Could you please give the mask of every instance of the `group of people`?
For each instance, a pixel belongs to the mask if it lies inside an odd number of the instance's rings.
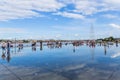
[[[3,42],[1,43],[2,55],[1,56],[3,60],[5,59],[9,62],[11,58],[10,57],[10,49],[14,47],[15,47],[13,44],[12,42],[8,41],[7,42]],[[16,45],[17,48],[18,46],[18,51],[19,51],[23,48],[23,44],[21,43],[19,43],[17,47]]]
[[[13,47],[16,47],[21,48],[19,49],[23,48],[23,43],[18,43],[18,45],[17,47],[15,43],[15,46],[13,46],[13,43],[8,41],[7,42],[3,42],[1,45],[2,50],[5,51],[3,50],[8,50]]]
[[[47,44],[48,48],[52,49],[55,48],[62,48],[62,42],[57,41],[55,42],[49,42],[48,40]]]
[[[35,42],[32,42],[31,47],[32,45],[32,50],[35,51],[36,51],[36,47],[37,45],[38,47],[37,42],[33,41]],[[43,43],[44,42],[40,41],[40,49],[42,52],[43,48]]]
[[[1,47],[3,51],[4,50],[6,50],[4,49],[9,50],[11,46],[12,48],[13,46],[11,44],[11,42],[5,42],[7,43],[3,42]]]
[[[9,41],[5,43],[4,41],[1,46],[2,50],[2,57],[1,55],[2,59],[3,59],[7,58],[6,59],[9,63],[10,59],[10,47],[12,47],[10,42]]]

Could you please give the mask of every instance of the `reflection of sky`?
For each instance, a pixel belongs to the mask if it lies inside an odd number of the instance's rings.
[[[63,48],[57,49],[59,48],[53,49],[46,48],[48,47],[46,46],[43,47],[43,51],[40,51],[39,47],[37,47],[36,51],[32,51],[32,48],[28,47],[23,49],[23,50],[20,51],[22,52],[18,52],[16,48],[16,54],[14,51],[15,49],[12,49],[10,50],[14,52],[11,52],[11,59],[10,64],[16,63],[17,64],[27,64],[31,65],[32,64],[37,65],[35,64],[39,65],[37,63],[62,63],[60,64],[73,63],[71,62],[75,63],[85,61],[85,63],[88,62],[94,58],[95,60],[93,61],[97,61],[99,58],[110,59],[114,57],[115,58],[116,57],[120,55],[117,53],[119,50],[119,46],[117,49],[115,46],[113,47],[106,48],[107,50],[106,56],[104,52],[104,47],[99,47],[99,46],[94,49],[90,48],[85,46],[75,47],[75,52],[73,52],[74,47],[71,46],[73,45],[70,45],[66,46],[61,47]],[[111,57],[112,55],[113,57]],[[116,53],[118,54],[115,54]]]
[[[36,72],[30,72],[31,73],[36,74],[34,73],[40,74],[39,70],[47,70],[47,72],[45,71],[46,74],[52,72],[50,71],[58,73],[61,75],[63,75],[69,78],[73,73],[77,75],[73,75],[73,76],[77,76],[82,77],[89,74],[86,73],[86,70],[88,73],[93,72],[95,72],[95,75],[99,76],[101,74],[99,72],[103,73],[107,75],[110,75],[110,72],[111,74],[114,68],[119,68],[120,63],[119,65],[120,58],[119,56],[112,58],[111,56],[117,55],[115,53],[119,51],[119,47],[111,46],[113,47],[106,47],[107,52],[105,56],[104,49],[104,47],[102,47],[98,46],[93,49],[94,48],[91,48],[84,46],[75,47],[75,52],[73,52],[74,47],[70,46],[72,45],[68,45],[66,46],[62,46],[64,47],[57,49],[59,48],[51,49],[47,48],[47,46],[44,46],[42,51],[41,52],[39,47],[37,47],[36,51],[32,51],[32,49],[31,47],[27,48],[25,48],[18,53],[14,53],[14,49],[13,48],[13,53],[11,53],[11,59],[9,63],[8,63],[4,60],[0,59],[3,62],[1,63],[6,63],[6,65],[11,66],[18,68],[21,68],[23,71],[28,68],[28,73],[29,71],[29,68],[33,68],[31,69]],[[78,75],[80,74],[84,76],[82,76]],[[15,70],[17,71],[16,68]],[[1,52],[0,54],[2,54]],[[27,72],[26,70],[25,72]],[[97,75],[98,73],[99,75]],[[92,74],[91,76],[93,76]]]

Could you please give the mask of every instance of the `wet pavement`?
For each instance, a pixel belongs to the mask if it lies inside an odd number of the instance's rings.
[[[115,47],[114,45],[110,47],[105,48],[107,49],[107,51],[106,53],[103,46],[100,47],[100,46],[95,47],[94,49],[86,46],[80,46],[75,48],[75,53],[73,50],[74,48],[71,46],[62,46],[64,47],[57,49],[59,48],[49,49],[48,47],[44,47],[43,51],[40,51],[39,47],[36,48],[36,51],[32,51],[31,48],[25,48],[19,52],[20,51],[16,51],[15,53],[14,49],[11,49],[10,54],[11,55],[7,55],[7,53],[5,53],[5,59],[1,58],[3,57],[1,55],[0,63],[0,80],[119,80],[120,78],[119,73],[120,75],[120,64],[119,47]],[[2,55],[3,53],[0,54]],[[6,60],[9,59],[11,60]]]

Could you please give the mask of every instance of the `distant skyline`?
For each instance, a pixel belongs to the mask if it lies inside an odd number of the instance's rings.
[[[91,25],[93,25],[94,29],[94,34],[95,38],[102,38],[111,36],[116,37],[120,37],[120,11],[120,1],[118,0],[0,0],[0,39],[15,39],[13,38],[22,39],[89,39],[91,35]]]

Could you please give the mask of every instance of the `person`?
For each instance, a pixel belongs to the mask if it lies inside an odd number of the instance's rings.
[[[35,51],[36,51],[36,42],[33,42],[32,45],[32,50]]]
[[[2,44],[2,50],[4,51],[6,47],[6,43],[4,41]]]
[[[11,42],[7,41],[7,49],[10,49],[10,43]]]
[[[22,48],[23,50],[23,45],[24,44],[20,43],[18,45],[18,51],[19,53]]]
[[[32,47],[35,47],[36,46],[36,42],[33,42],[32,45]]]

